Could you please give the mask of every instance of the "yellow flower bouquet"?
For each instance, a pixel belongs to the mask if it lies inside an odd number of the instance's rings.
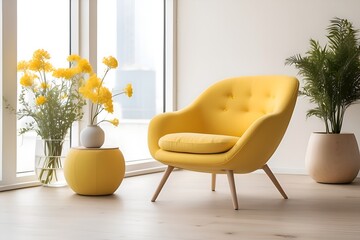
[[[88,61],[77,55],[70,55],[67,59],[70,64],[70,68],[54,68],[50,62],[50,54],[46,51],[41,49],[35,51],[31,60],[27,61],[19,61],[17,68],[18,72],[23,72],[20,79],[21,89],[19,97],[20,108],[17,113],[20,119],[24,117],[30,117],[33,121],[26,123],[26,126],[20,129],[20,134],[33,130],[43,139],[64,139],[70,128],[73,122],[82,119],[83,115],[82,108],[86,103],[83,97],[79,92],[79,88],[84,80],[85,75],[92,72],[92,68]]]
[[[118,63],[115,57],[110,56],[104,58],[103,61],[106,67],[104,74],[101,78],[95,73],[90,76],[84,84],[80,87],[79,91],[84,97],[90,101],[90,124],[86,128],[81,131],[80,136],[80,140],[81,144],[85,147],[92,148],[98,148],[102,146],[105,140],[105,133],[98,125],[103,122],[109,122],[115,126],[118,126],[119,120],[115,118],[111,120],[105,119],[99,119],[99,114],[105,111],[111,114],[114,112],[113,99],[116,95],[125,94],[129,97],[131,97],[133,93],[132,85],[128,84],[120,93],[113,95],[109,89],[104,85],[104,81],[106,76],[111,69],[117,69]]]
[[[118,67],[118,63],[115,57],[110,56],[103,58],[103,62],[106,66],[104,74],[100,79],[97,74],[93,73],[81,88],[80,86],[79,92],[86,98],[90,100],[90,125],[97,125],[104,121],[112,123],[114,126],[118,126],[119,122],[117,118],[110,120],[104,119],[100,121],[97,119],[100,113],[104,110],[109,113],[114,113],[113,104],[113,97],[121,94],[125,94],[129,97],[131,97],[133,93],[132,85],[128,83],[121,93],[113,95],[109,89],[104,85],[104,81],[107,74],[110,70]]]
[[[86,103],[85,98],[79,93],[79,89],[86,76],[92,72],[92,68],[87,60],[77,55],[71,55],[66,59],[69,63],[69,68],[54,68],[50,61],[50,54],[42,48],[34,52],[31,60],[18,62],[17,69],[21,74],[20,82],[21,88],[19,96],[19,101],[20,107],[17,113],[19,119],[26,118],[27,120],[24,127],[20,128],[20,135],[30,131],[35,131],[43,140],[44,157],[36,159],[38,165],[36,168],[40,182],[46,185],[58,180],[56,169],[62,168],[60,156],[62,152],[64,140],[73,122],[82,119],[83,115],[82,108]]]
[[[20,108],[16,112],[19,119],[25,118],[26,120],[24,127],[20,128],[19,134],[23,134],[30,131],[35,131],[39,137],[43,139],[42,155],[40,158],[36,153],[36,172],[41,183],[48,185],[59,180],[57,169],[62,169],[62,161],[61,156],[63,148],[64,140],[73,122],[81,120],[83,116],[83,108],[86,104],[86,99],[90,99],[90,117],[91,125],[97,125],[104,121],[109,122],[116,126],[119,124],[118,119],[96,121],[99,115],[103,110],[113,114],[113,97],[123,93],[130,97],[132,96],[132,87],[129,83],[124,90],[120,94],[113,95],[108,88],[103,85],[104,80],[108,72],[112,69],[116,68],[118,64],[117,60],[113,57],[104,58],[103,62],[106,66],[105,74],[100,80],[94,72],[91,64],[85,59],[75,54],[68,56],[67,60],[69,64],[69,68],[55,68],[50,61],[50,54],[42,48],[34,52],[31,60],[18,62],[17,70],[21,73],[20,82],[21,88],[19,96],[19,102]]]

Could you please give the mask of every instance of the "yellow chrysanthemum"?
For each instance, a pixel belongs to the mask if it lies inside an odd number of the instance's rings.
[[[60,68],[53,71],[53,77],[59,78],[63,78],[69,80],[73,78],[78,73],[77,69],[73,68]]]
[[[109,89],[103,86],[99,89],[98,96],[98,103],[102,104],[109,103],[107,102],[112,101],[112,94]]]
[[[67,61],[72,62],[78,62],[81,58],[79,55],[73,54],[71,56],[70,54],[67,58]]]
[[[50,87],[50,85],[44,82],[43,81],[40,85],[40,86],[42,89],[46,89]]]
[[[45,59],[50,59],[50,55],[46,50],[42,49],[40,49],[36,50],[33,54],[33,59],[40,59],[38,60]]]
[[[83,86],[79,88],[79,92],[83,97],[88,98],[91,102],[96,103],[97,99],[97,95],[98,94],[94,93],[93,89],[90,88],[86,85]]]
[[[125,94],[130,98],[131,96],[132,98],[133,92],[132,84],[127,84],[125,88],[124,89]]]
[[[48,62],[43,59],[35,58],[31,60],[30,60],[28,64],[28,68],[33,71],[40,71],[42,70],[46,72],[49,72],[53,70],[53,66]]]
[[[42,105],[47,101],[46,97],[42,96],[40,96],[36,98],[36,105],[39,105],[37,106]]]
[[[20,84],[25,87],[31,87],[34,83],[35,75],[24,74],[20,79]]]
[[[45,72],[49,72],[53,71],[54,68],[53,68],[52,64],[48,63],[50,62],[45,62],[43,65],[43,69]]]
[[[64,78],[64,70],[66,69],[62,68],[57,68],[59,69],[55,69],[53,72],[52,76],[56,78]]]
[[[29,65],[28,65],[30,70],[35,71],[40,71],[41,69],[42,64],[41,60],[37,59],[33,59],[29,61]]]
[[[89,78],[87,82],[87,84],[89,87],[90,88],[99,88],[101,83],[101,79],[96,75],[98,74],[92,74]]]
[[[111,101],[109,101],[103,104],[104,108],[104,110],[108,112],[109,113],[113,113],[114,111],[113,106],[113,102]]]
[[[82,97],[89,98],[89,93],[90,89],[88,88],[86,84],[85,84],[79,88],[79,93],[82,95],[84,96]]]
[[[97,77],[97,75],[96,74],[92,74],[89,79],[85,82],[85,84],[80,87],[79,90],[80,94],[81,94],[86,98],[90,99],[93,103],[98,103],[98,93],[101,82],[101,79]]]
[[[109,120],[109,122],[115,126],[118,126],[119,124],[119,120],[116,118],[112,119],[114,120]]]
[[[111,68],[117,68],[118,66],[118,61],[116,60],[117,59],[111,56],[107,57],[104,57],[102,62],[108,67]]]
[[[17,71],[26,71],[28,69],[28,65],[29,65],[27,61],[19,61],[17,65]]]
[[[29,69],[34,71],[38,71],[42,70],[46,72],[48,72],[52,71],[53,67],[47,60],[50,59],[50,54],[46,51],[42,49],[38,49],[33,53],[33,57],[31,61],[30,59],[29,65]]]
[[[78,62],[77,68],[78,67],[80,72],[92,74],[90,73],[93,73],[93,70],[91,64],[87,61],[89,60],[84,59],[80,59]]]

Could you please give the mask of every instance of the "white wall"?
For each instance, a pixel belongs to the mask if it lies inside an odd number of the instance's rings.
[[[206,88],[213,83],[221,79],[234,76],[274,74],[296,75],[298,71],[293,67],[284,65],[284,61],[288,57],[298,53],[303,54],[308,48],[310,38],[318,39],[324,44],[326,31],[330,19],[334,17],[346,18],[352,22],[356,28],[360,28],[360,0],[178,0],[177,51],[177,104],[179,109],[189,104]],[[325,131],[322,122],[315,118],[306,119],[306,112],[310,105],[306,99],[299,97],[293,116],[283,141],[271,160],[269,164],[275,172],[298,173],[306,173],[304,160],[308,139],[312,131]],[[360,105],[354,105],[347,113],[343,128],[343,132],[354,132],[360,144]]]

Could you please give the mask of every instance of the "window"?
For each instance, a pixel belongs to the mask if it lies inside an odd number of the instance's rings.
[[[50,52],[52,56],[52,64],[59,66],[67,63],[65,59],[69,54],[70,50],[70,8],[69,1],[63,0],[5,0],[0,2],[2,3],[2,27],[1,31],[3,35],[2,40],[2,50],[1,54],[2,60],[1,76],[3,97],[7,100],[9,104],[15,108],[17,107],[17,78],[16,65],[19,60],[27,60],[31,58],[34,50],[42,48]],[[29,186],[37,184],[34,173],[34,168],[35,156],[34,152],[36,135],[32,132],[18,137],[18,130],[26,119],[17,121],[16,115],[7,110],[2,107],[2,139],[3,145],[1,161],[1,166],[2,172],[0,186],[0,190]]]
[[[132,83],[134,87],[134,97],[130,99],[124,98],[115,99],[117,106],[116,113],[120,119],[121,127],[115,130],[111,125],[104,126],[107,131],[107,145],[115,145],[120,147],[124,154],[126,159],[130,161],[150,158],[147,148],[147,124],[154,115],[167,109],[172,110],[172,81],[174,74],[172,59],[174,28],[174,6],[175,0],[108,0],[104,1],[94,0],[1,0],[0,7],[2,16],[0,20],[1,32],[0,48],[1,64],[0,70],[1,80],[0,89],[3,95],[12,106],[17,106],[17,79],[16,66],[18,61],[30,59],[34,50],[42,48],[48,51],[52,56],[52,63],[57,66],[67,64],[64,60],[71,51],[89,59],[93,65],[96,60],[95,56],[99,56],[99,73],[101,69],[101,60],[103,56],[114,55],[119,60],[120,66],[107,81],[114,94],[128,82]],[[3,108],[1,112],[0,128],[2,135],[0,147],[2,151],[0,162],[0,191],[3,190],[36,185],[38,182],[34,175],[34,158],[35,134],[30,133],[18,137],[18,129],[26,120],[17,121],[16,116]],[[71,134],[75,146],[78,141],[79,128]],[[144,163],[144,168],[157,168],[160,164],[154,166],[153,161]],[[127,166],[127,170],[137,174],[143,172]],[[94,29],[98,29],[98,46],[94,37]],[[86,120],[74,125],[81,128]],[[95,13],[98,8],[99,22]],[[169,24],[164,25],[165,18]],[[165,55],[167,64],[165,69]],[[167,77],[165,85],[165,73]]]
[[[54,0],[50,1],[46,0],[17,0],[17,60],[27,60],[31,58],[34,51],[38,49],[43,49],[49,52],[51,56],[51,62],[57,67],[67,67],[66,57],[70,54],[70,14],[69,1],[59,0]],[[17,173],[25,173],[34,171],[36,132],[22,134],[17,136]],[[17,122],[17,133],[24,124],[29,119],[22,119]],[[21,86],[18,85],[18,92]]]
[[[115,127],[107,123],[101,125],[106,134],[105,145],[114,146],[119,146],[127,162],[147,159],[151,158],[147,145],[147,129],[149,121],[154,115],[164,111],[164,26],[164,14],[165,0],[109,0],[105,1],[98,1],[98,24],[97,28],[98,34],[97,52],[98,60],[98,73],[102,72],[102,58],[111,55],[118,59],[119,67],[106,78],[105,83],[115,94],[121,92],[127,83],[132,83],[134,91],[133,97],[129,98],[124,94],[114,98],[114,117],[104,114],[99,118],[118,118],[120,122],[119,126]]]

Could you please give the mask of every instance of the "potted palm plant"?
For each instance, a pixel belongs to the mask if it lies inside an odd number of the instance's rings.
[[[360,98],[360,48],[358,34],[358,30],[354,29],[353,24],[345,19],[335,18],[330,21],[327,37],[328,42],[323,48],[319,42],[312,39],[310,41],[310,48],[303,57],[299,54],[287,58],[285,64],[290,65],[294,65],[299,71],[299,75],[303,76],[303,87],[298,93],[309,98],[314,107],[308,110],[307,117],[311,116],[315,116],[321,119],[325,126],[325,132],[312,133],[308,145],[306,156],[306,166],[310,175],[315,181],[325,183],[348,183],[353,181],[357,175],[360,167],[360,159],[358,147],[354,134],[350,133],[341,133],[345,113],[349,106],[357,102]]]

